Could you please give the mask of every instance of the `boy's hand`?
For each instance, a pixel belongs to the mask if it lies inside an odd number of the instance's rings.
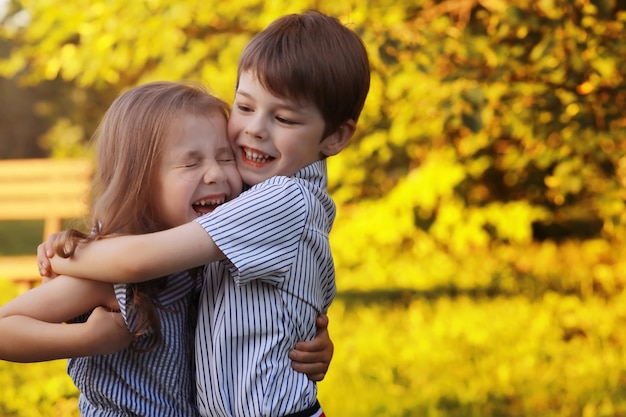
[[[94,355],[109,354],[117,352],[129,346],[133,339],[127,328],[121,313],[119,312],[113,312],[109,309],[104,307],[97,307],[92,312],[87,321],[89,328],[89,340],[86,341],[90,355]]]
[[[42,277],[44,277],[43,283],[47,282],[45,277],[49,278],[53,278],[57,275],[52,271],[51,266],[49,259],[54,255],[54,243],[60,233],[56,233],[51,235],[50,235],[46,241],[40,244],[37,248],[37,260],[39,272]]]
[[[328,317],[324,314],[320,314],[317,318],[316,322],[317,330],[315,338],[310,341],[297,343],[294,349],[289,352],[289,357],[292,361],[292,368],[299,372],[307,374],[308,378],[313,381],[322,381],[327,373],[334,351],[334,346],[328,332]]]

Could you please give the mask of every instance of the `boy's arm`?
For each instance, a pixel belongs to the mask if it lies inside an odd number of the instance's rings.
[[[324,314],[320,314],[317,318],[316,323],[317,331],[314,339],[310,341],[297,343],[294,349],[289,352],[289,357],[292,361],[292,368],[298,372],[305,373],[310,380],[315,381],[322,381],[327,373],[334,351],[334,346],[328,331],[328,317]]]
[[[131,340],[128,330],[120,328],[120,323],[116,322],[110,312],[100,309],[87,323],[67,324],[62,323],[100,306],[110,309],[119,309],[112,285],[103,283],[60,276],[50,282],[32,289],[0,307],[0,359],[19,362],[33,362],[114,352],[128,345]]]
[[[130,235],[101,239],[78,247],[72,258],[62,258],[56,255],[50,259],[52,270],[56,273],[107,282],[128,283],[145,281],[206,264],[225,257],[201,225],[194,221],[172,229],[143,235]]]

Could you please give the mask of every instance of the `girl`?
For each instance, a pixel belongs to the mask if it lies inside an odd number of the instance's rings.
[[[25,362],[71,357],[67,370],[80,391],[79,408],[83,417],[106,415],[197,416],[193,354],[194,332],[197,316],[198,295],[202,285],[202,274],[196,269],[174,274],[141,284],[107,284],[61,276],[24,294],[0,308],[0,359]],[[114,235],[150,233],[184,224],[237,196],[241,191],[241,181],[226,133],[228,106],[198,86],[183,83],[155,82],[131,89],[113,102],[96,133],[97,167],[89,235],[71,231],[59,237],[66,253],[71,255],[79,242],[88,242]],[[324,354],[314,352],[299,357],[306,362],[316,362],[333,348],[327,336],[323,346]],[[121,330],[107,311],[121,311],[125,326]],[[324,374],[327,368],[326,362],[310,369],[310,375]],[[59,324],[90,311],[92,316],[79,318],[71,325]]]

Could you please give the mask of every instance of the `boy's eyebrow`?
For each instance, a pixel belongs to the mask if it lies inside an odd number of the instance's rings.
[[[248,93],[238,88],[235,93],[237,94],[235,95],[242,95],[249,98],[252,98],[252,96]]]
[[[300,105],[293,100],[286,98],[277,98],[278,102],[274,104],[280,107],[292,111],[301,112],[305,110],[306,106]],[[241,95],[251,100],[254,100],[254,98],[251,94],[241,90],[237,88],[236,95]]]

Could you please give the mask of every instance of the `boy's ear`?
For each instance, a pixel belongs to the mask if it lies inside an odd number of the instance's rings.
[[[325,138],[321,144],[321,152],[326,156],[332,156],[337,154],[346,147],[356,130],[356,122],[351,119],[340,125],[336,131]]]

